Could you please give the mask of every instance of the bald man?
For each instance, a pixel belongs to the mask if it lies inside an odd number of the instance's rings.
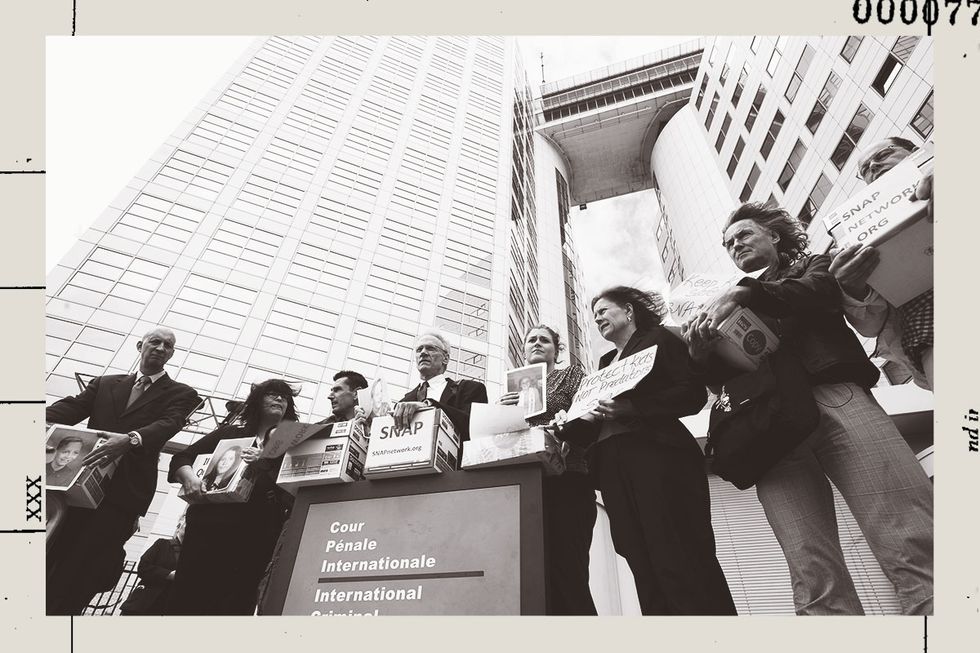
[[[112,477],[103,500],[97,509],[70,508],[47,555],[47,614],[81,614],[96,593],[103,591],[106,577],[111,575],[102,561],[114,561],[133,532],[138,517],[146,514],[156,488],[159,453],[165,443],[183,428],[187,418],[200,402],[196,390],[170,379],[163,368],[173,355],[177,338],[169,328],[157,327],[144,335],[136,345],[140,360],[138,373],[95,377],[80,394],[59,400],[46,409],[46,422],[73,425],[88,419],[87,428],[108,431],[106,444],[92,451],[83,461],[84,466],[104,465],[116,460],[119,464]]]

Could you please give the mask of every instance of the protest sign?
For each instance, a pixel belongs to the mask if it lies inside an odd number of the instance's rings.
[[[392,415],[380,415],[373,420],[363,475],[370,478],[379,478],[410,475],[438,473],[455,470],[457,465],[460,443],[451,422],[441,409],[425,408],[416,412],[408,424],[400,429],[396,428]]]
[[[600,400],[613,398],[635,387],[653,368],[656,356],[657,346],[653,346],[619,361],[603,369],[588,375],[582,382],[567,413],[567,420],[569,421],[582,417],[597,406]]]

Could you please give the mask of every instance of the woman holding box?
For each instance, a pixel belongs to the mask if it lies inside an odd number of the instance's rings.
[[[706,392],[682,341],[661,326],[661,297],[622,285],[603,292],[591,301],[595,321],[602,336],[616,346],[600,358],[600,370],[645,349],[657,346],[654,368],[632,389],[612,399],[601,400],[590,414],[565,425],[561,436],[573,441],[594,441],[592,463],[606,509],[615,550],[627,560],[634,578],[643,615],[733,615],[737,613],[723,572],[715,554],[715,542],[710,519],[710,501],[702,451],[679,417],[698,413],[706,403]]]
[[[820,415],[819,425],[805,441],[779,462],[756,483],[757,495],[788,562],[797,614],[863,614],[863,610],[840,548],[831,480],[847,502],[880,565],[895,587],[906,615],[932,613],[932,491],[930,481],[896,427],[869,391],[880,376],[852,331],[843,322],[840,288],[829,270],[829,257],[806,255],[807,235],[802,224],[783,210],[749,202],[732,213],[727,220],[722,243],[735,263],[743,272],[767,268],[757,280],[745,277],[684,327],[693,357],[706,365],[712,379],[721,382],[735,375],[709,353],[719,335],[715,327],[740,305],[776,320],[780,346],[796,354],[807,372]]]
[[[242,411],[242,425],[221,426],[172,458],[169,481],[182,483],[184,495],[191,504],[186,511],[186,531],[166,614],[183,615],[251,615],[255,612],[257,587],[292,503],[288,494],[275,485],[282,458],[268,459],[259,457],[270,431],[283,420],[295,421],[297,417],[293,400],[294,392],[285,380],[271,379],[252,387]],[[202,496],[202,482],[194,473],[193,466],[196,456],[213,452],[221,440],[254,437],[255,445],[241,450],[242,460],[249,465],[242,475],[255,481],[249,499],[242,503],[201,504],[193,502]]]
[[[584,450],[575,445],[570,445],[566,460],[566,470],[562,475],[544,477],[543,494],[545,513],[545,541],[548,562],[547,577],[546,612],[551,615],[596,615],[596,608],[589,589],[589,555],[597,512],[595,493],[589,480]],[[531,426],[548,425],[558,412],[568,410],[584,376],[581,366],[574,364],[560,369],[556,367],[558,354],[563,348],[558,333],[544,324],[530,327],[524,338],[525,364],[546,363],[546,411],[527,420]],[[509,405],[519,405],[520,392],[511,392],[502,396],[498,403]]]

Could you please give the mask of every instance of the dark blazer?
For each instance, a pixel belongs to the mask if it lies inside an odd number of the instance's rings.
[[[881,373],[869,359],[856,335],[845,323],[841,303],[841,291],[837,281],[829,271],[830,258],[825,255],[809,255],[777,270],[767,270],[758,280],[745,277],[738,284],[750,289],[751,293],[746,305],[762,317],[772,318],[781,346],[792,350],[796,353],[815,384],[824,383],[853,382],[870,389],[877,381]]]
[[[486,387],[480,382],[469,380],[456,381],[448,378],[446,386],[439,400],[431,400],[432,405],[443,410],[459,436],[461,442],[469,440],[469,423],[470,407],[472,403],[488,403],[488,397]],[[420,396],[421,384],[407,393],[400,401],[423,401]]]
[[[168,577],[169,573],[177,568],[178,556],[177,549],[179,545],[172,539],[161,539],[156,540],[141,556],[137,571],[141,583],[131,593],[121,607],[121,613],[132,615],[164,615],[172,581]]]
[[[623,349],[622,359],[656,345],[658,349],[653,369],[631,390],[620,396],[631,401],[638,415],[625,424],[630,430],[661,444],[674,447],[699,449],[690,431],[679,421],[680,417],[698,413],[706,405],[707,395],[702,378],[698,374],[683,342],[661,326],[654,326],[634,333]],[[566,425],[561,434],[563,438],[577,444],[588,445],[597,439],[600,428],[599,424],[581,420],[575,420]],[[615,349],[600,357],[599,369],[609,366],[615,356]]]
[[[159,454],[164,444],[183,428],[189,415],[200,402],[197,392],[189,386],[175,381],[165,374],[155,382],[127,409],[126,405],[137,375],[110,375],[94,378],[81,394],[59,400],[46,409],[46,422],[73,426],[88,418],[88,428],[124,434],[133,431],[138,431],[142,438],[142,446],[127,452],[120,458],[103,503],[116,506],[131,515],[145,515],[156,489]]]

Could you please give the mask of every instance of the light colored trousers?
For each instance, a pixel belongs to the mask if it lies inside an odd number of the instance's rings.
[[[931,482],[890,418],[872,396],[855,383],[817,385],[813,390],[821,416],[817,430],[757,482],[757,495],[786,558],[792,578],[796,614],[864,614],[841,548],[830,479],[841,493],[887,578],[894,586],[905,614],[933,614],[933,496]]]

